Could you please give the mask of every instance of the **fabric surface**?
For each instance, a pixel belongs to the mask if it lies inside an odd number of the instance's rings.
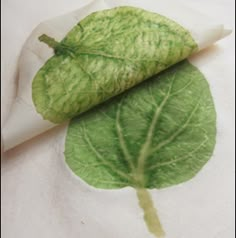
[[[78,238],[89,238],[93,237],[110,238],[132,238],[153,237],[148,232],[142,217],[143,215],[136,198],[135,191],[131,188],[116,190],[100,190],[90,187],[74,175],[65,164],[63,155],[64,139],[67,124],[61,126],[39,136],[11,150],[3,155],[2,164],[2,238],[31,237],[57,238],[61,237]],[[212,158],[198,175],[192,180],[181,185],[165,189],[151,191],[154,202],[168,237],[183,238],[223,238],[234,237],[234,106],[234,33],[226,38],[191,58],[190,61],[200,69],[209,81],[214,99],[217,113],[217,126],[218,130],[216,147]],[[83,1],[73,0],[69,1],[61,0],[56,1],[36,0],[5,0],[1,3],[3,8],[2,41],[2,122],[6,121],[15,93],[17,82],[17,61],[22,45],[30,33],[40,22],[49,18],[75,10],[91,1]],[[181,0],[181,2],[214,18],[234,29],[234,0],[205,0],[193,1]]]

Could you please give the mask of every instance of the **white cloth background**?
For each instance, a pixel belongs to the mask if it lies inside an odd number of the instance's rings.
[[[62,151],[66,126],[62,125],[19,146],[4,154],[2,162],[2,214],[2,238],[66,238],[124,238],[141,238],[152,237],[148,232],[142,217],[142,212],[138,205],[135,192],[131,187],[119,190],[98,190],[90,187],[78,178],[74,176],[64,163]],[[235,92],[234,77],[234,33],[213,46],[191,58],[191,62],[199,67],[209,81],[214,98],[218,117],[217,122],[218,129],[217,144],[212,158],[203,169],[193,180],[175,187],[151,191],[153,199],[168,238],[229,238],[234,237],[234,123]],[[34,28],[42,21],[52,17],[72,11],[84,5],[89,1],[67,0],[2,0],[2,123],[6,120],[11,105],[14,98],[17,82],[16,64],[23,43]],[[199,10],[225,24],[234,30],[234,0],[180,0],[179,1]]]

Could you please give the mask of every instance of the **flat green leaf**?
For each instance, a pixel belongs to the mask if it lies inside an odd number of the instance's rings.
[[[47,44],[54,49],[55,55],[47,61],[43,67],[39,70],[34,79],[32,85],[32,97],[37,111],[46,119],[55,123],[59,123],[69,119],[118,94],[163,70],[171,65],[176,63],[187,57],[197,50],[197,46],[188,31],[173,21],[163,16],[140,9],[132,7],[120,7],[112,9],[96,12],[88,16],[84,19],[70,31],[60,43],[43,34],[39,39]]]
[[[191,179],[203,166],[210,158],[215,144],[216,128],[216,116],[212,98],[207,81],[198,69],[186,61],[184,61],[119,96],[88,112],[71,121],[66,138],[65,153],[66,162],[73,171],[89,184],[98,188],[119,188],[127,186],[138,188],[161,188],[177,184]]]
[[[127,186],[131,186],[136,189],[139,205],[143,209],[145,222],[150,233],[160,238],[165,236],[150,195],[146,188],[161,188],[177,184],[191,179],[203,166],[210,158],[215,144],[216,130],[216,115],[212,98],[207,82],[199,70],[186,61],[171,67],[161,74],[150,79],[140,85],[81,116],[71,121],[67,134],[65,148],[65,155],[67,163],[74,173],[91,185],[100,188],[119,188]]]

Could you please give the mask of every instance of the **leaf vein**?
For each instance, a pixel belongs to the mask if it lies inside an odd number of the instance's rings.
[[[152,166],[148,168],[148,170],[152,170],[160,167],[165,166],[178,162],[182,161],[189,158],[191,156],[196,152],[200,150],[202,146],[204,146],[207,141],[209,140],[207,136],[204,141],[202,143],[201,142],[199,146],[190,152],[185,155],[184,157],[172,160],[171,160],[157,164]]]
[[[157,146],[152,149],[152,153],[153,153],[159,150],[163,147],[167,145],[173,141],[181,132],[185,130],[185,129],[189,124],[191,120],[198,108],[200,104],[199,101],[198,102],[192,111],[189,116],[184,123],[176,132],[171,135],[165,140],[157,145]]]
[[[129,180],[130,178],[131,177],[126,174],[120,171],[107,161],[108,160],[103,159],[103,157],[101,155],[96,149],[93,145],[86,132],[84,125],[83,124],[83,129],[85,141],[86,141],[88,145],[91,150],[102,163],[111,169],[112,172],[117,174],[123,178],[127,179]]]
[[[116,129],[119,140],[119,141],[122,151],[123,152],[125,161],[127,162],[131,170],[132,171],[133,171],[135,167],[134,166],[133,161],[132,163],[132,158],[130,154],[126,145],[123,133],[122,128],[120,124],[120,109],[122,102],[122,100],[118,105],[118,106],[116,114]]]

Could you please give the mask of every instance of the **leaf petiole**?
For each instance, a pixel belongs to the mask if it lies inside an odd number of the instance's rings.
[[[165,237],[165,233],[163,229],[157,214],[157,212],[153,204],[152,198],[151,198],[150,194],[147,189],[141,188],[137,188],[136,191],[139,202],[140,207],[143,209],[144,213],[144,219],[149,231],[153,234],[158,238],[163,238]]]
[[[43,42],[49,46],[49,47],[54,49],[54,50],[61,44],[58,42],[53,38],[45,34],[44,34],[42,35],[38,38],[39,40],[39,41]]]
[[[40,41],[46,44],[51,48],[54,50],[55,54],[65,54],[69,55],[74,58],[75,57],[74,52],[76,51],[76,47],[65,45],[67,44],[60,43],[53,38],[45,34],[43,34],[38,38],[39,40]]]

